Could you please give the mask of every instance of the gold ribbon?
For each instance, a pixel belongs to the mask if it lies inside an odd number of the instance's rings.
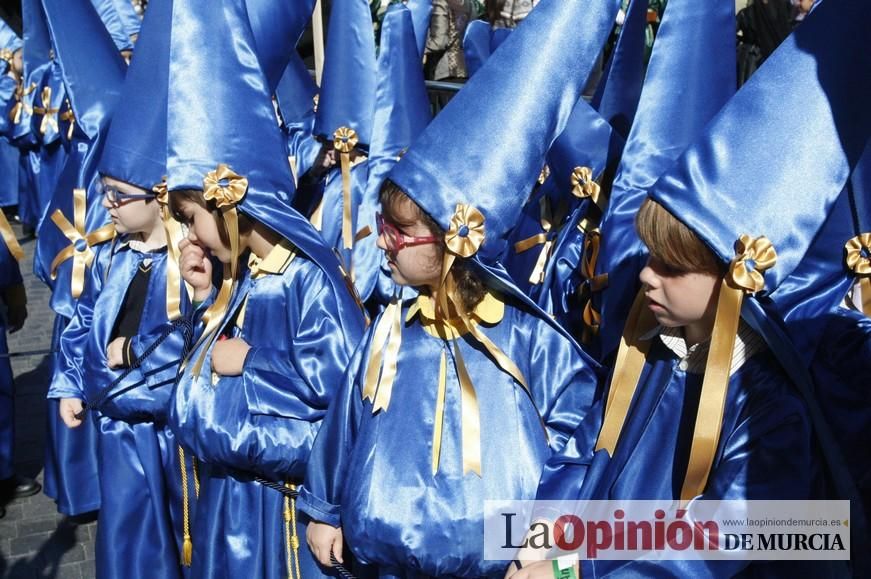
[[[172,216],[169,205],[166,177],[151,189],[156,195],[156,200],[160,207],[160,212],[167,242],[167,252],[166,273],[167,277],[166,292],[166,309],[168,320],[174,320],[180,318],[182,314],[181,309],[181,294],[182,280],[180,272],[180,253],[179,244],[184,237],[182,227]],[[184,286],[189,296],[193,293],[192,288],[185,282]]]
[[[570,180],[572,187],[572,193],[575,197],[583,199],[588,198],[604,212],[605,199],[601,194],[601,188],[597,182],[593,179],[592,170],[588,167],[576,167],[573,171]]]
[[[75,115],[70,103],[69,99],[65,99],[65,103],[67,110],[59,115],[59,121],[69,122],[70,123],[67,130],[67,140],[72,140],[76,119]]]
[[[567,211],[564,203],[559,203],[556,208],[552,207],[551,201],[546,195],[539,199],[540,222],[543,232],[515,243],[515,253],[522,253],[538,245],[543,245],[529,278],[529,282],[536,285],[544,282],[545,268],[552,252],[556,231],[553,227],[560,224],[565,217]]]
[[[58,267],[68,259],[73,258],[73,265],[71,279],[71,296],[75,299],[79,298],[84,288],[84,277],[86,268],[90,266],[95,256],[92,250],[94,246],[114,238],[115,234],[114,226],[110,223],[90,233],[85,234],[86,202],[86,189],[75,188],[73,192],[73,225],[59,209],[51,215],[51,219],[69,241],[69,245],[57,254],[51,264],[50,273],[52,279],[56,279]],[[83,248],[79,249],[76,244],[83,244]]]
[[[24,257],[24,253],[3,211],[0,211],[0,233],[11,255],[19,262]]]
[[[363,392],[363,400],[370,400],[373,404],[373,413],[379,410],[388,410],[393,386],[397,370],[398,353],[401,345],[401,331],[402,327],[401,310],[401,304],[398,298],[394,297],[386,309],[375,329],[373,337],[373,346],[367,370]],[[382,347],[386,339],[386,347]]]
[[[343,245],[345,249],[352,249],[354,241],[352,214],[351,181],[350,165],[351,166],[350,154],[358,142],[357,134],[353,129],[346,127],[339,127],[334,134],[334,147],[340,154],[340,159],[342,178],[343,204],[343,212],[342,229]]]
[[[722,425],[734,346],[739,324],[741,307],[745,294],[754,294],[764,289],[764,272],[776,264],[776,252],[770,241],[764,237],[753,238],[743,234],[736,243],[736,255],[731,262],[729,271],[720,288],[717,309],[703,381],[699,406],[696,418],[687,471],[681,492],[681,507],[704,491],[717,449]]]
[[[0,60],[5,60],[11,67],[13,59],[13,51],[8,48],[0,49]]]
[[[214,200],[227,226],[230,243],[230,263],[224,265],[222,283],[214,303],[204,312],[202,319],[206,325],[203,333],[192,351],[203,345],[202,350],[192,369],[193,378],[198,378],[209,349],[216,338],[220,327],[226,315],[237,277],[240,251],[239,244],[238,217],[236,205],[241,202],[247,192],[248,180],[237,174],[226,164],[219,164],[215,170],[205,174],[203,181],[203,193],[205,201]]]
[[[59,108],[51,108],[51,104],[52,90],[50,86],[44,86],[41,95],[42,107],[33,107],[33,112],[43,116],[40,126],[40,134],[45,135],[49,127],[53,127],[54,131],[59,131],[59,127],[58,123],[57,114],[60,110]]]
[[[601,320],[600,314],[593,306],[592,295],[607,287],[608,281],[608,273],[596,274],[596,267],[601,247],[601,234],[598,227],[592,227],[586,230],[583,244],[580,268],[585,281],[580,287],[581,293],[580,297],[583,308],[582,321],[583,319],[582,342],[588,345],[598,333]]]
[[[25,110],[32,115],[33,109],[31,106],[24,102],[24,97],[28,96],[34,92],[37,87],[36,83],[32,83],[26,90],[20,83],[17,87],[15,93],[16,102],[13,108],[10,112],[10,118],[15,125],[20,124],[21,120],[22,111]]]
[[[845,259],[847,267],[855,274],[858,279],[859,290],[861,293],[861,303],[855,304],[865,315],[871,317],[871,233],[863,233],[849,240],[845,246]]]

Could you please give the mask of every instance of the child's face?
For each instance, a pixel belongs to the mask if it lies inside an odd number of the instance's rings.
[[[419,287],[437,288],[441,271],[441,256],[438,250],[438,241],[403,247],[397,251],[386,231],[391,226],[397,230],[399,235],[410,237],[431,237],[432,233],[426,225],[419,217],[413,202],[407,198],[396,202],[392,212],[396,222],[385,222],[385,231],[377,237],[377,246],[385,252],[392,279],[398,284]]]
[[[231,251],[221,240],[218,229],[219,225],[210,211],[194,202],[182,199],[179,203],[179,212],[188,226],[187,240],[200,247],[223,263],[229,263],[231,259]]]
[[[691,327],[704,330],[712,327],[716,310],[716,293],[722,278],[709,273],[679,273],[671,271],[668,266],[651,257],[639,276],[640,280],[645,286],[645,295],[649,301],[649,306],[659,324],[666,327]]]
[[[116,231],[120,234],[149,234],[162,225],[159,206],[153,194],[130,184],[108,177],[102,177],[103,195],[102,206],[107,209]]]

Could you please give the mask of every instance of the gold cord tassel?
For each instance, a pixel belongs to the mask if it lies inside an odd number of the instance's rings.
[[[285,534],[287,543],[286,554],[286,562],[288,570],[288,579],[294,579],[294,570],[296,579],[301,579],[301,574],[299,556],[300,541],[297,528],[296,505],[296,500],[288,496],[284,496],[284,512]],[[296,490],[297,486],[286,482],[285,487],[292,490]]]
[[[190,518],[188,488],[188,479],[186,469],[185,451],[180,444],[178,450],[181,472],[182,496],[183,528],[183,538],[182,561],[183,565],[189,567],[192,561],[192,542],[190,532]]]

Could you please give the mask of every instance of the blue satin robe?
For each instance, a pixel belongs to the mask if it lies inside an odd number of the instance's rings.
[[[7,74],[1,74],[0,79],[0,117],[0,207],[12,206],[18,204],[18,174],[20,151],[10,143],[12,125],[9,115],[15,102],[14,94],[17,82]]]
[[[43,115],[34,115],[32,119],[31,131],[39,135],[40,147],[40,165],[37,181],[37,228],[45,217],[46,210],[54,193],[61,172],[68,157],[67,144],[64,143],[60,133],[62,125],[67,125],[59,121],[60,112],[51,114],[53,118],[58,121],[57,128],[52,124],[47,124],[44,134],[41,130]],[[59,63],[53,62],[36,91],[34,102],[43,107],[41,96],[44,86],[52,89],[51,104],[51,109],[65,110],[64,103],[66,92]]]
[[[511,304],[506,304],[503,320],[494,326],[480,328],[519,368],[529,383],[531,396],[509,375],[502,371],[473,339],[460,338],[460,350],[479,399],[482,476],[462,473],[460,390],[451,362],[453,345],[449,348],[444,421],[439,471],[432,475],[431,454],[440,359],[445,342],[427,333],[416,318],[404,325],[389,409],[372,414],[372,403],[361,398],[371,351],[374,323],[349,366],[339,398],[333,403],[313,448],[301,499],[301,508],[314,519],[342,528],[346,543],[362,563],[377,565],[381,576],[422,574],[434,576],[503,576],[506,562],[483,561],[484,500],[489,499],[532,499],[543,464],[577,426],[592,403],[597,379],[588,359],[548,323]],[[403,307],[403,320],[408,312],[408,301]]]
[[[14,460],[13,456],[14,446],[14,386],[13,375],[9,358],[0,358],[0,479],[8,478],[14,475]],[[18,263],[9,252],[4,242],[0,241],[0,290],[22,283],[22,279]],[[7,353],[6,330],[5,320],[0,317],[0,353]]]
[[[86,419],[94,421],[97,432],[97,449],[101,499],[96,550],[98,577],[165,578],[182,578],[180,559],[182,541],[181,476],[177,442],[166,423],[167,408],[183,347],[182,335],[176,332],[112,391],[138,385],[125,393],[106,402],[97,409],[89,408]],[[151,275],[139,332],[131,341],[132,352],[138,356],[153,343],[167,326],[166,301],[166,252],[141,253],[122,243],[101,245],[97,251],[111,251],[108,263],[98,257],[89,270],[84,292],[77,303],[73,317],[61,335],[58,368],[48,394],[49,398],[80,398],[91,404],[122,371],[107,368],[106,351],[128,288],[143,260],[152,258]]]
[[[679,359],[655,337],[613,457],[606,450],[594,451],[602,421],[604,404],[601,399],[594,410],[596,419],[583,421],[562,451],[546,463],[536,498],[541,500],[678,499],[686,470],[703,375],[684,372],[678,365]],[[702,500],[798,500],[812,498],[812,466],[815,461],[808,410],[769,350],[752,356],[730,378],[719,446]],[[757,562],[748,567],[747,561],[629,561],[581,560],[581,577],[690,577],[775,576],[799,576],[789,562]],[[798,562],[806,568],[809,562]]]
[[[200,491],[193,533],[192,577],[266,579],[288,576],[283,495],[252,480],[256,475],[274,481],[299,483],[303,478],[312,443],[362,331],[362,319],[340,319],[336,298],[322,270],[302,254],[298,254],[281,274],[264,274],[253,279],[247,269],[231,301],[230,311],[236,312],[247,298],[242,327],[234,326],[231,333],[251,345],[241,376],[221,376],[213,386],[210,350],[206,358],[199,378],[195,380],[189,370],[204,346],[195,348],[175,390],[169,420],[180,441],[202,461]],[[300,513],[296,530],[300,539],[299,558],[303,578],[319,577],[325,573],[311,556],[305,541],[305,517]]]

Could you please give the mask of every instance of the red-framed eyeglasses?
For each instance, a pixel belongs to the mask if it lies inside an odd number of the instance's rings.
[[[411,236],[403,234],[395,225],[384,219],[381,213],[376,213],[376,223],[379,236],[383,236],[389,253],[394,255],[404,248],[413,246],[437,243],[441,238],[437,236]]]

